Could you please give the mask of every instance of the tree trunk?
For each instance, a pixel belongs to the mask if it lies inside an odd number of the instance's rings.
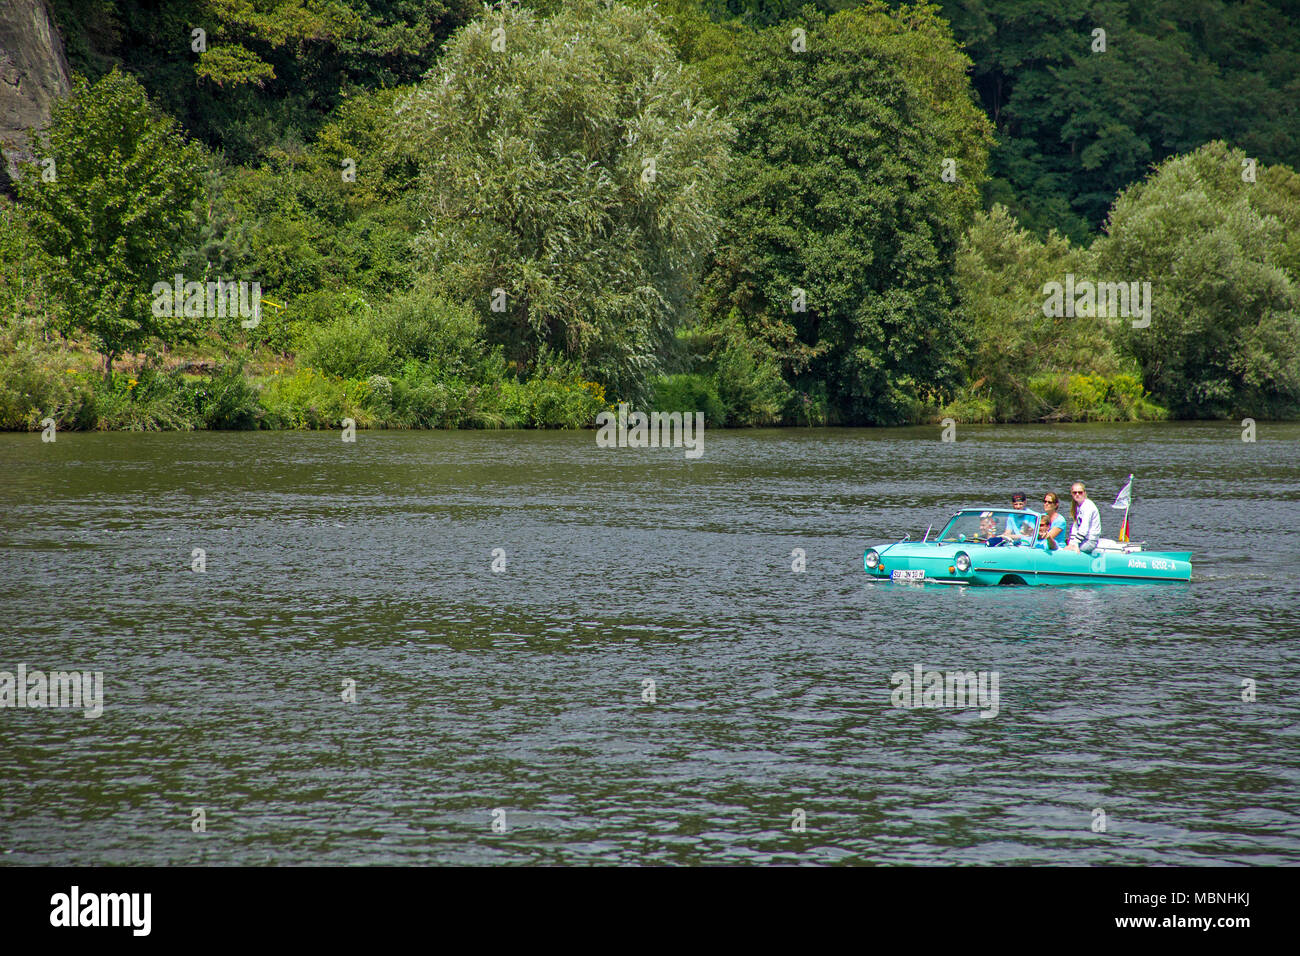
[[[105,362],[105,384],[111,386],[112,380],[112,366],[114,355],[111,351],[104,354]]]

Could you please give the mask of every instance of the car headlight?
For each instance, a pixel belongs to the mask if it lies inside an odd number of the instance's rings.
[[[865,552],[864,559],[864,565],[867,569],[874,570],[879,564],[879,553],[873,549],[870,549]]]
[[[971,559],[965,552],[956,554],[954,565],[958,571],[964,573],[970,570],[971,566]]]

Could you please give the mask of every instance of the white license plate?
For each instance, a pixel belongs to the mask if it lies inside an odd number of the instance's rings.
[[[896,581],[916,581],[923,580],[925,576],[924,570],[896,570],[891,573],[891,580]]]

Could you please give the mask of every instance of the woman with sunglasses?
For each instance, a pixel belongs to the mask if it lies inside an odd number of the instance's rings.
[[[1059,497],[1053,492],[1048,492],[1043,499],[1044,511],[1040,524],[1040,538],[1037,546],[1049,551],[1055,551],[1064,546],[1068,535],[1068,525],[1063,516],[1059,514]]]
[[[1074,482],[1071,488],[1073,520],[1070,529],[1067,550],[1091,553],[1096,547],[1100,539],[1101,531],[1100,515],[1096,505],[1087,498],[1086,489],[1082,482]]]

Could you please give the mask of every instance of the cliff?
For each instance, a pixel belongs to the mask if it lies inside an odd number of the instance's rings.
[[[0,148],[5,156],[4,171],[0,175],[0,188],[6,185],[4,172],[14,177],[18,159],[32,159],[30,132],[48,122],[53,102],[70,90],[70,75],[62,44],[45,0],[5,0],[0,5]]]

